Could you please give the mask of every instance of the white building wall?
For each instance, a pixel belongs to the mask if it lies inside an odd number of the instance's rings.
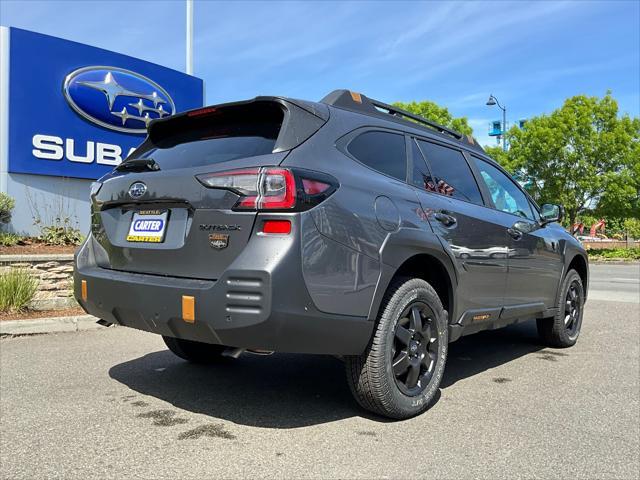
[[[40,220],[43,226],[50,225],[64,225],[66,221],[69,226],[77,228],[85,235],[90,231],[90,204],[89,200],[91,180],[26,174],[10,173],[6,175],[7,180],[6,191],[16,202],[9,231],[23,235],[36,236],[40,234],[40,228],[36,221]]]

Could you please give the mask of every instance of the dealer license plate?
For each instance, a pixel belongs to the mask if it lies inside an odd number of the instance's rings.
[[[163,242],[168,222],[168,211],[164,210],[141,210],[143,211],[134,212],[129,231],[126,240],[130,242],[138,242],[159,243]]]

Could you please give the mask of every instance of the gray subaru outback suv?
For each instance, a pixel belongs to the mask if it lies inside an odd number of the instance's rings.
[[[161,334],[171,352],[191,362],[213,362],[248,351],[329,354],[344,358],[349,386],[361,407],[391,418],[406,418],[426,411],[438,390],[447,358],[448,344],[465,335],[534,318],[543,341],[556,348],[573,346],[580,332],[588,278],[588,259],[582,246],[558,224],[562,207],[548,204],[539,207],[505,171],[484,153],[474,139],[355,92],[338,90],[316,103],[273,96],[207,107],[151,122],[145,142],[113,171],[92,186],[92,231],[76,255],[75,296],[85,310],[103,321]]]

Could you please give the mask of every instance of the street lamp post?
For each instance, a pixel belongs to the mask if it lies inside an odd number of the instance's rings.
[[[186,0],[186,73],[193,76],[193,0]]]
[[[506,107],[503,107],[498,101],[496,97],[491,94],[486,104],[488,106],[492,106],[497,105],[501,109],[503,114],[502,129],[502,133],[503,151],[507,151],[506,138]]]

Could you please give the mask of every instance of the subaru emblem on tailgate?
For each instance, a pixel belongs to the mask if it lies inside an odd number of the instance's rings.
[[[229,236],[228,234],[209,234],[209,241],[212,248],[219,249],[223,249],[228,246]]]
[[[147,185],[141,182],[134,182],[130,187],[128,193],[130,197],[136,199],[140,198],[146,193],[147,189]]]
[[[78,69],[70,73],[65,79],[63,87],[65,98],[74,111],[86,119],[105,128],[122,132],[144,134],[150,121],[175,114],[175,105],[168,92],[159,85],[143,75],[117,67],[92,66]]]

